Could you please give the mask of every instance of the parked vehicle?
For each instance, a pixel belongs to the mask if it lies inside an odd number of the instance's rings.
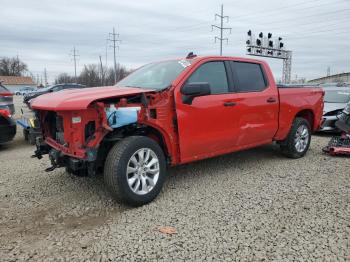
[[[347,104],[350,100],[350,87],[326,87],[322,89],[325,91],[324,104],[323,118],[323,122],[321,126],[320,131],[340,131],[336,128],[335,124],[338,119],[338,115],[342,113],[343,110]]]
[[[45,88],[43,88],[35,92],[28,93],[24,98],[24,103],[27,105],[21,109],[21,117],[17,120],[17,124],[23,128],[23,135],[25,140],[34,145],[37,136],[41,134],[41,133],[37,124],[37,119],[34,112],[31,110],[30,103],[33,99],[43,94],[55,92],[70,89],[85,88],[85,85],[75,84],[60,84],[52,86]]]
[[[36,88],[28,86],[26,87],[24,87],[14,93],[17,95],[23,95],[23,96],[28,94],[29,93],[30,93],[36,90]]]
[[[16,125],[15,121],[11,118],[11,114],[9,110],[10,109],[6,109],[0,108],[0,145],[8,142],[12,140],[14,137],[16,133]]]
[[[4,86],[0,84],[0,109],[8,110],[12,116],[15,112],[15,108],[13,102],[13,94]]]
[[[200,57],[189,56],[185,59],[173,60],[148,64],[135,71],[114,86],[74,90],[38,97],[31,103],[38,117],[42,133],[42,138],[37,138],[37,148],[35,155],[39,158],[48,153],[53,167],[47,168],[47,172],[59,167],[65,167],[68,172],[79,175],[88,174],[103,171],[105,182],[116,200],[137,206],[150,202],[159,194],[166,176],[166,168],[228,153],[255,147],[276,141],[280,146],[283,154],[291,158],[299,158],[304,156],[309,148],[312,132],[318,130],[322,116],[324,91],[319,88],[297,87],[277,87],[269,66],[264,61],[242,58],[214,56]]]
[[[338,119],[335,124],[338,129],[343,133],[339,136],[333,136],[330,141],[328,145],[324,148],[323,147],[323,151],[332,155],[350,155],[350,101],[349,101],[346,106],[343,110],[338,116]]]
[[[29,106],[29,104],[32,99],[44,94],[55,92],[67,89],[71,89],[84,88],[87,86],[79,84],[71,83],[67,83],[65,84],[60,84],[54,85],[44,88],[39,89],[36,91],[29,93],[28,94],[24,96],[23,102]]]
[[[16,121],[18,125],[22,127],[23,129],[23,135],[24,139],[30,143],[30,144],[35,145],[35,143],[36,137],[41,135],[41,132],[39,128],[38,121],[38,120],[35,115],[35,112],[27,106],[25,106],[21,108],[21,118]]]

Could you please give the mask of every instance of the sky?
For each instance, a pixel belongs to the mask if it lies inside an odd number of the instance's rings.
[[[74,75],[74,65],[71,55],[71,51],[75,45],[79,55],[77,71],[80,72],[85,64],[98,63],[101,54],[103,62],[113,67],[113,50],[107,40],[114,27],[121,40],[116,61],[130,69],[136,68],[146,63],[172,58],[184,57],[191,51],[198,55],[219,55],[219,43],[214,41],[215,36],[219,36],[219,31],[210,25],[214,24],[219,25],[219,19],[215,20],[215,13],[219,13],[222,3],[224,7],[224,15],[229,16],[229,20],[224,22],[224,27],[232,27],[232,32],[225,30],[224,35],[229,40],[223,44],[223,55],[236,56],[246,56],[247,31],[251,30],[256,34],[272,32],[273,38],[282,37],[285,48],[293,52],[292,65],[292,79],[301,78],[314,79],[325,75],[329,66],[331,73],[350,72],[350,0],[298,0],[292,1],[270,0],[219,1],[213,0],[179,0],[175,1],[147,0],[122,1],[118,0],[63,0],[57,1],[45,0],[0,0],[1,11],[0,28],[0,57],[18,56],[27,64],[30,71],[35,75],[42,75],[45,67],[51,83],[59,73],[65,72]],[[262,58],[269,63],[277,79],[281,78],[282,70],[282,61],[278,59]]]

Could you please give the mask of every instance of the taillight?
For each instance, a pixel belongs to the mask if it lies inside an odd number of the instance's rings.
[[[0,96],[13,96],[13,94],[9,92],[0,92]]]
[[[0,109],[0,115],[1,115],[8,118],[11,117],[11,114],[9,110],[5,109]]]

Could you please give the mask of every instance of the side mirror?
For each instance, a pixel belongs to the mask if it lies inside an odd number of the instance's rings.
[[[210,85],[209,83],[205,82],[191,82],[193,83],[188,83],[184,85],[181,89],[181,93],[183,96],[183,103],[188,104],[192,104],[193,99],[196,97],[209,95],[211,94]]]

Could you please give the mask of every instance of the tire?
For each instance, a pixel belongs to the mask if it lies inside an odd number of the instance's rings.
[[[291,129],[286,139],[282,141],[280,145],[282,153],[287,157],[296,159],[304,156],[308,150],[311,142],[311,130],[309,122],[303,118],[297,117],[293,122]],[[308,132],[305,135],[304,132]]]
[[[147,137],[141,136],[130,136],[118,142],[112,147],[107,156],[104,169],[104,180],[109,190],[117,201],[121,203],[125,203],[132,206],[141,206],[150,202],[159,194],[161,190],[166,177],[166,165],[164,153],[159,145],[153,140]]]
[[[23,129],[23,134],[25,142],[26,141],[28,141],[29,137],[29,131],[27,129]]]

